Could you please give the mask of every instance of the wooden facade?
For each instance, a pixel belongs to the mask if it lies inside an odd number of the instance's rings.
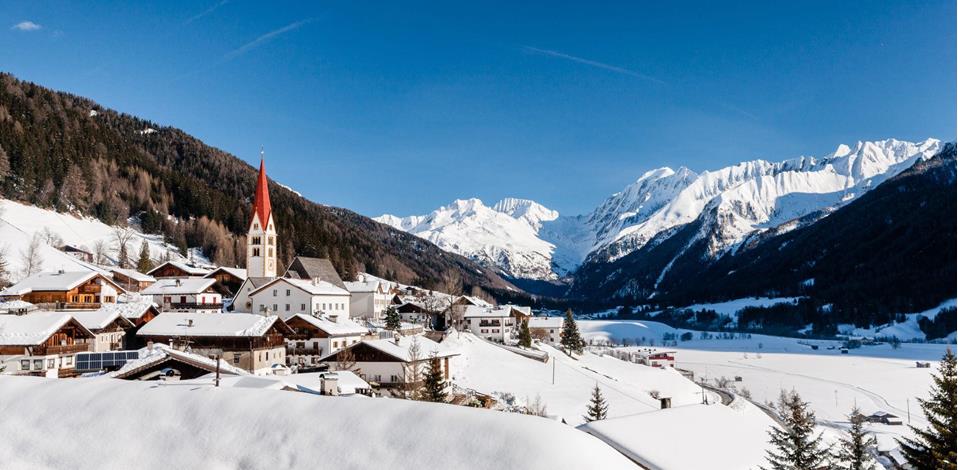
[[[73,318],[56,331],[42,343],[37,345],[6,345],[0,346],[0,356],[13,355],[43,356],[56,354],[67,355],[91,350],[94,336]]]
[[[34,290],[21,296],[21,300],[32,303],[40,307],[52,306],[58,309],[95,309],[106,303],[116,303],[118,293],[124,291],[116,283],[102,275],[98,274],[87,281],[78,286],[68,290]],[[101,283],[108,283],[117,290],[110,289],[104,291]]]

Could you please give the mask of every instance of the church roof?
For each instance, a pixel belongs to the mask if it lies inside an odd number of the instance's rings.
[[[271,206],[269,197],[267,176],[266,176],[264,160],[261,157],[261,160],[254,197],[253,212],[258,218],[260,223],[264,225],[268,224],[269,217],[271,213]]]

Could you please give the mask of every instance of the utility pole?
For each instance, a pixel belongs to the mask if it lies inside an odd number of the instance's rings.
[[[215,381],[215,387],[219,387],[220,383],[220,363],[221,355],[218,353],[216,356],[216,360]]]
[[[552,371],[552,385],[555,385],[555,358],[552,358],[552,362],[553,366]]]
[[[910,399],[906,399],[907,417],[907,419],[910,426]]]

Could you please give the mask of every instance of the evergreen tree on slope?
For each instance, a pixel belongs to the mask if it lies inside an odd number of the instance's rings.
[[[767,451],[766,459],[770,463],[766,470],[815,470],[829,467],[830,449],[824,445],[822,435],[814,436],[815,420],[814,412],[808,409],[808,403],[803,401],[796,391],[788,392],[783,391],[779,399],[778,412],[785,427],[773,426],[769,432],[770,442],[774,448]]]
[[[940,364],[938,372],[935,376],[929,400],[919,399],[922,411],[930,425],[928,429],[911,428],[916,435],[915,439],[904,438],[898,441],[906,458],[911,465],[920,470],[930,469],[956,470],[956,408],[958,404],[956,400],[956,357],[949,348]]]

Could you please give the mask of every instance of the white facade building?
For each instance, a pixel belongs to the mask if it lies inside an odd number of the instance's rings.
[[[214,313],[222,311],[222,295],[214,290],[215,279],[201,278],[178,278],[174,279],[160,279],[155,283],[140,292],[141,296],[151,296],[153,302],[157,304],[161,312],[187,312]]]
[[[311,316],[324,316],[333,320],[350,318],[350,296],[349,292],[326,281],[283,278],[277,278],[265,284],[249,293],[253,313],[262,314],[276,314],[285,320],[297,314],[305,314]]]
[[[528,318],[531,311],[528,307],[519,307],[512,305],[506,305],[495,307],[486,307],[474,305],[465,306],[463,315],[464,329],[488,340],[503,343],[511,343],[517,335],[517,326],[522,319]]]
[[[532,337],[553,345],[559,344],[561,339],[560,336],[564,319],[561,317],[529,317],[528,324]]]
[[[369,320],[375,322],[381,321],[386,308],[390,305],[393,296],[388,293],[388,286],[381,282],[374,280],[369,281],[343,282],[350,294],[350,316],[353,318],[360,318]]]

